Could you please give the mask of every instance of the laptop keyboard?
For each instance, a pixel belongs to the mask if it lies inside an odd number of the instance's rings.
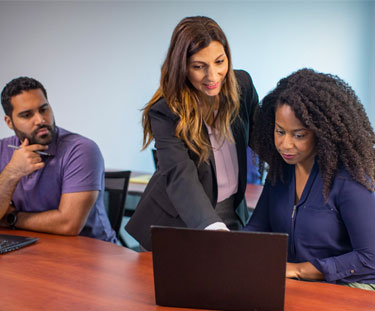
[[[20,248],[21,245],[18,242],[9,240],[2,240],[0,243],[0,254],[3,253],[5,253]]]

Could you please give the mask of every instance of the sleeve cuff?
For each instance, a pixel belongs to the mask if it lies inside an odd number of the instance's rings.
[[[213,223],[204,228],[204,230],[223,230],[230,231],[226,225],[222,222],[217,222]]]

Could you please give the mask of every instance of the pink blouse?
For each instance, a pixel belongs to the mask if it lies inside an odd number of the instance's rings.
[[[216,168],[216,173],[218,188],[218,197],[217,202],[221,202],[237,192],[238,188],[238,164],[236,147],[235,143],[228,140],[223,137],[219,143],[213,132],[211,128],[206,124],[211,144],[213,150]],[[214,129],[215,133],[217,131]]]

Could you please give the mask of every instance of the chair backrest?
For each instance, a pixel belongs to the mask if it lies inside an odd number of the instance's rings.
[[[105,172],[105,191],[108,192],[108,216],[112,227],[116,233],[117,237],[119,237],[121,223],[124,215],[125,205],[131,171],[114,171],[112,172]]]

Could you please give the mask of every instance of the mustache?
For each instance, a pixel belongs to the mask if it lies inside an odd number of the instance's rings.
[[[39,130],[45,128],[49,130],[51,133],[52,131],[52,126],[45,124],[41,124],[43,125],[38,125],[37,130],[36,128],[33,132],[33,135],[36,135]]]

